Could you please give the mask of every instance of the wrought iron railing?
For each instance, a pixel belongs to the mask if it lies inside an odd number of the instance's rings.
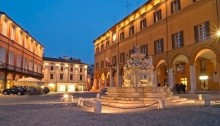
[[[17,72],[30,75],[33,76],[41,77],[44,75],[42,73],[34,72],[34,71],[19,67],[9,64],[5,63],[0,61],[0,69],[4,69],[10,71]]]

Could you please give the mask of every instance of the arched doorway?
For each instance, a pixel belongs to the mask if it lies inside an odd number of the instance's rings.
[[[13,76],[10,72],[7,76],[6,89],[9,88],[14,85],[13,78]]]
[[[190,87],[190,75],[189,66],[189,62],[188,58],[184,55],[182,54],[178,54],[180,55],[176,55],[173,59],[171,65],[172,63],[173,70],[174,80],[173,78],[174,82],[174,85],[178,84],[177,85],[182,83],[182,84],[186,85],[186,90],[189,91],[190,91],[191,87],[190,89],[191,85]]]
[[[158,61],[158,62],[156,66],[156,69],[155,72],[156,70],[155,83],[157,83],[157,85],[163,86],[168,85],[168,66],[165,60],[162,60]]]
[[[219,90],[219,84],[218,65],[216,56],[215,52],[210,49],[202,49],[198,51],[195,56],[196,71],[196,76],[197,76],[196,80],[197,80],[196,86],[197,90],[205,91],[212,90],[210,91],[215,91]]]

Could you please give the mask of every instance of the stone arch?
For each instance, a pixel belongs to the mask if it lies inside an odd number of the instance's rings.
[[[157,61],[156,61],[154,65],[155,66],[154,69],[155,72],[154,77],[155,75],[154,79],[154,83],[156,84],[160,84],[162,86],[167,85],[167,80],[168,82],[167,75],[164,73],[167,73],[166,70],[167,72],[167,68],[168,64],[165,59],[161,59]]]
[[[20,79],[20,75],[16,74],[18,75],[15,75],[15,80],[16,80]]]
[[[219,62],[219,55],[217,51],[213,48],[209,46],[205,46],[207,47],[203,47],[196,49],[193,53],[193,54],[191,58],[192,63],[195,64],[197,78],[196,76],[196,89],[199,90],[211,90],[215,91],[219,90],[219,85],[218,87],[219,81],[220,80],[216,79],[216,76],[219,76],[219,72],[218,68]]]
[[[7,80],[13,80],[13,75],[10,73],[8,73],[7,76]]]
[[[169,62],[169,64],[173,66],[176,62],[180,61],[189,63],[189,58],[185,55],[182,53],[178,53],[173,56],[172,57]]]
[[[214,53],[216,57],[216,59],[219,63],[220,61],[220,53],[219,55],[215,48],[209,47],[211,46],[208,46],[204,47],[198,48],[194,50],[190,59],[190,62],[194,64],[195,64],[196,59],[203,54],[210,51]]]

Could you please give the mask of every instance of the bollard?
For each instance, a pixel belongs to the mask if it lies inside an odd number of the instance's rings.
[[[210,96],[206,95],[204,100],[205,104],[205,106],[210,106]]]
[[[160,99],[158,101],[158,109],[164,109],[165,107],[165,105],[164,100]]]
[[[77,102],[77,106],[83,106],[83,99],[80,97]]]
[[[198,96],[199,100],[200,100],[204,99],[202,98],[202,94],[199,94]]]
[[[100,93],[97,93],[97,98],[100,98]]]
[[[101,102],[97,100],[94,100],[94,113],[99,114],[101,114],[102,108]]]
[[[69,101],[73,102],[73,95],[69,96],[71,97],[71,100]]]

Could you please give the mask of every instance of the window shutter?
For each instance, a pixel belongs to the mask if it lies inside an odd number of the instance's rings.
[[[154,53],[157,54],[157,50],[156,41],[154,43]]]
[[[205,21],[206,30],[206,34],[207,32],[206,36],[209,37],[210,35],[210,24],[208,20],[206,23]]]
[[[159,18],[161,21],[162,17],[162,13],[160,9],[159,11]]]
[[[175,38],[175,34],[172,34],[172,49],[176,48],[175,47],[175,41],[174,36]]]
[[[180,32],[181,40],[181,47],[185,46],[184,45],[184,36],[183,31]]]
[[[164,46],[163,39],[161,39],[161,42],[162,48],[161,52],[164,52]]]
[[[156,23],[156,12],[154,12],[154,23]]]
[[[181,10],[181,1],[179,0],[177,0],[178,4],[178,8],[179,6],[178,10]]]
[[[194,32],[195,42],[199,42],[198,37],[198,26],[196,26],[198,25],[194,26]]]
[[[173,14],[173,6],[174,2],[171,2],[171,14]]]

